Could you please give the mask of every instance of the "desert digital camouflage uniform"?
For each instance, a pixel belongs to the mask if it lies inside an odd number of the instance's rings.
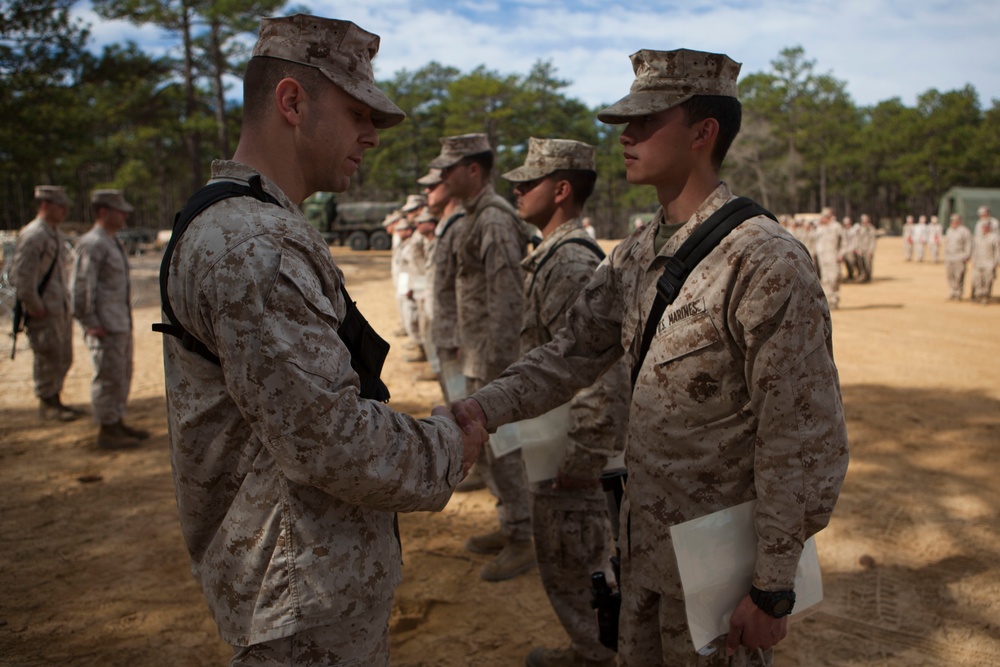
[[[341,274],[320,234],[307,222],[298,206],[265,177],[262,187],[281,203],[281,208],[246,196],[221,201],[193,220],[176,249],[169,270],[169,299],[180,322],[222,359],[220,367],[185,349],[176,338],[164,337],[164,362],[173,473],[180,521],[193,566],[224,641],[242,648],[327,625],[348,628],[357,622],[386,629],[394,590],[401,578],[399,541],[394,527],[394,511],[440,510],[463,475],[461,433],[451,421],[440,416],[417,420],[359,395],[359,381],[350,364],[350,354],[337,334],[345,313]],[[213,163],[213,178],[246,183],[257,172],[232,160]]]
[[[915,225],[913,216],[906,216],[901,233],[903,243],[904,261],[912,261],[914,250],[914,227]]]
[[[967,263],[972,255],[972,235],[968,228],[961,224],[956,227],[950,226],[944,237],[944,248],[946,275],[949,287],[949,299],[960,299],[964,290],[964,281]]]
[[[853,224],[849,218],[845,218],[843,223],[844,237],[844,244],[841,257],[845,267],[847,280],[854,280],[861,277],[860,265],[858,258],[858,249],[860,240],[861,228],[861,224]]]
[[[726,665],[724,650],[708,658],[697,658],[688,633],[683,598],[669,531],[670,526],[757,498],[756,525],[759,540],[753,584],[764,590],[790,590],[804,540],[827,525],[847,469],[848,445],[838,375],[833,359],[831,319],[811,262],[801,245],[772,220],[757,216],[737,227],[691,274],[674,303],[664,313],[633,391],[627,430],[626,460],[629,477],[620,519],[623,533],[621,657],[623,664]],[[599,267],[568,315],[568,324],[548,345],[534,349],[496,381],[473,395],[486,413],[490,428],[547,411],[568,400],[576,388],[588,385],[626,350],[632,363],[665,261],[712,212],[734,197],[722,183],[657,254],[652,245],[663,210],[658,211],[655,222],[623,241]],[[731,664],[746,664],[749,652],[741,648]]]
[[[16,298],[24,304],[26,310],[38,311],[44,308],[48,314],[41,319],[28,318],[26,332],[33,355],[34,394],[41,400],[60,395],[68,371],[72,364],[72,320],[71,297],[68,289],[67,266],[69,259],[64,235],[43,219],[35,218],[20,230],[16,243],[14,257],[10,271],[10,280],[16,291]],[[37,289],[54,261],[54,268],[45,288],[40,295]]]
[[[497,194],[492,185],[486,185],[478,195],[463,204],[467,212],[456,245],[457,250],[455,283],[459,338],[463,367],[469,390],[474,391],[496,377],[518,357],[518,327],[511,324],[520,321],[523,315],[523,272],[520,264],[526,255],[530,234],[528,226],[519,220],[511,204]],[[490,447],[485,447],[487,462],[484,477],[491,490],[502,502],[499,506],[501,530],[510,542],[518,542],[530,539],[530,509],[521,456],[517,451],[497,458]]]
[[[859,270],[862,282],[870,282],[872,275],[874,254],[877,244],[877,233],[875,228],[871,222],[870,216],[864,213],[861,217],[858,245],[858,254]]]
[[[992,226],[987,222],[980,220],[976,224],[976,231],[974,235],[971,259],[973,271],[972,288],[972,298],[985,304],[990,300],[997,267],[1000,262],[1000,234],[992,230]]]
[[[102,338],[86,333],[85,340],[91,355],[94,368],[91,391],[94,420],[99,424],[108,425],[119,423],[124,416],[133,373],[133,342],[129,263],[124,249],[115,237],[103,228],[96,225],[79,239],[75,247],[72,286],[74,317],[78,320],[85,331],[101,327],[107,334]]]
[[[415,345],[422,346],[419,323],[420,314],[418,298],[422,299],[425,258],[425,245],[422,237],[414,231],[398,248],[399,266],[397,293],[399,300],[403,325],[408,337]]]
[[[465,220],[465,210],[459,210],[437,224],[435,231],[436,241],[430,259],[432,266],[430,273],[432,322],[431,323],[431,338],[440,355],[454,357],[454,351],[459,349],[457,304],[456,296],[457,253],[456,240],[462,236],[461,230]]]
[[[531,484],[532,524],[540,576],[547,595],[560,621],[570,638],[573,652],[589,660],[599,661],[613,659],[613,653],[598,642],[591,601],[589,574],[604,570],[609,581],[613,581],[609,566],[612,538],[606,500],[600,486],[587,489],[553,489],[551,481]],[[589,240],[590,236],[577,219],[562,224],[521,263],[525,270],[525,310],[520,339],[521,354],[549,342],[566,321],[569,310],[593,274],[601,259],[591,250],[576,243],[559,244],[571,238]],[[560,468],[564,474],[579,480],[598,480],[607,460],[622,450],[630,393],[628,373],[624,360],[619,360],[590,387],[581,390],[572,398],[570,410],[569,450]],[[538,271],[538,265],[558,244],[559,246]]]
[[[940,249],[943,233],[942,227],[937,216],[932,216],[927,228],[927,246],[931,260],[937,264],[940,260]]]
[[[831,309],[835,309],[839,306],[840,272],[840,258],[844,244],[844,231],[842,225],[830,214],[828,222],[821,222],[816,228],[816,253],[823,290]]]

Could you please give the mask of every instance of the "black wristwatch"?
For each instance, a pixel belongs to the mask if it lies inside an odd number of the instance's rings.
[[[758,607],[766,613],[775,618],[781,618],[789,615],[792,611],[796,598],[794,590],[770,591],[764,591],[752,585],[750,592],[750,598]]]

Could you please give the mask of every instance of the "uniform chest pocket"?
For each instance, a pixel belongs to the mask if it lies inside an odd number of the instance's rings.
[[[665,331],[660,332],[655,336],[651,346],[650,355],[652,364],[659,365],[686,357],[705,349],[714,346],[722,350],[721,338],[717,329],[708,313],[702,312],[667,326]],[[671,312],[664,315],[665,321],[662,325],[668,323]]]

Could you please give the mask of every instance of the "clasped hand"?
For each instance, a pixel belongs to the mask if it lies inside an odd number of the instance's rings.
[[[432,411],[432,415],[448,417],[458,425],[462,433],[463,460],[462,464],[463,470],[463,478],[467,474],[478,457],[481,447],[489,440],[489,435],[485,429],[485,414],[480,422],[470,419],[463,413],[461,417],[453,412],[454,404],[451,409],[443,406],[437,406]]]

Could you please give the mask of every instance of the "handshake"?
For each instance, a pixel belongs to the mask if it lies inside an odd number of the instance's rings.
[[[467,474],[478,457],[481,447],[489,440],[489,435],[486,430],[486,416],[478,402],[473,399],[469,398],[454,402],[450,408],[442,406],[435,407],[432,411],[432,415],[447,417],[456,423],[462,431],[463,461],[463,478]]]

